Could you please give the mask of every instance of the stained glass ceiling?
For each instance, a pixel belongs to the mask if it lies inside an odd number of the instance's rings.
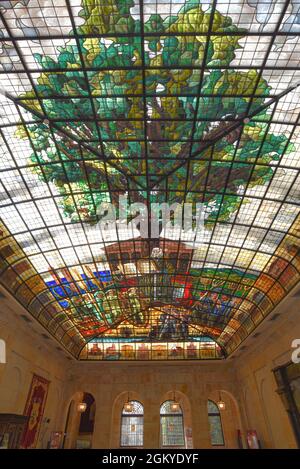
[[[299,169],[299,60],[300,42],[299,1],[185,0],[13,0],[0,2],[0,141],[1,147],[0,228],[0,281],[58,341],[77,358],[101,360],[221,359],[229,356],[299,281],[300,264]],[[150,209],[153,203],[201,204],[203,214],[201,226],[195,226],[195,211],[190,226],[162,220],[158,234],[142,232],[141,225],[150,227],[154,216]],[[119,196],[131,204],[143,204],[148,210],[136,225],[133,211],[126,224],[120,217]],[[103,214],[115,209],[117,220],[115,227],[103,224]]]

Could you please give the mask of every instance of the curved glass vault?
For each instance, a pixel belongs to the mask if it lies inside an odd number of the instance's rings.
[[[300,264],[299,169],[299,73],[300,40],[299,5],[298,1],[188,0],[20,0],[0,3],[0,143],[1,147],[0,170],[0,252],[1,282],[67,350],[80,359],[115,360],[219,359],[229,356],[299,281]],[[145,237],[132,217],[113,226],[103,224],[103,214],[112,209],[120,221],[120,195],[130,204],[144,204],[149,210],[153,203],[200,204],[203,215],[202,226],[196,226],[194,211],[191,226],[177,225],[174,219],[159,225],[159,236]],[[149,227],[154,216],[150,209],[144,220]]]

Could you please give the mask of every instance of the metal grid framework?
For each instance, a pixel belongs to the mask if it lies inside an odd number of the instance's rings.
[[[0,127],[1,161],[0,242],[1,282],[60,343],[75,356],[82,359],[215,359],[228,357],[299,281],[299,90],[299,24],[297,1],[226,1],[109,0],[66,0],[52,1],[24,0],[0,4],[0,60],[1,104]],[[101,211],[111,203],[119,217],[119,196],[126,196],[128,204],[143,203],[148,210],[146,225],[151,236],[152,203],[200,203],[204,211],[204,225],[199,229],[161,224],[159,236],[143,238],[134,223],[119,223],[115,229],[101,224]]]

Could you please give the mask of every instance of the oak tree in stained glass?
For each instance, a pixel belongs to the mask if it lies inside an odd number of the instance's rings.
[[[29,126],[29,136],[35,149],[31,157],[32,163],[40,163],[33,168],[42,180],[54,183],[63,197],[61,204],[65,214],[73,220],[96,221],[98,208],[102,202],[112,200],[117,206],[117,195],[131,188],[131,201],[143,201],[153,196],[142,187],[149,187],[149,180],[155,190],[155,201],[165,202],[163,177],[168,175],[169,203],[183,201],[187,175],[189,179],[187,201],[203,202],[208,212],[208,221],[228,220],[241,204],[243,188],[263,185],[272,179],[273,170],[269,163],[278,161],[283,153],[293,149],[286,136],[269,133],[268,122],[271,110],[265,109],[258,114],[259,121],[251,121],[217,139],[213,146],[201,151],[201,143],[215,138],[230,120],[256,110],[264,103],[270,91],[267,81],[255,70],[241,71],[227,68],[233,60],[241,39],[246,32],[233,24],[231,19],[192,0],[186,2],[178,14],[167,17],[152,13],[142,26],[139,16],[132,13],[134,2],[130,0],[110,0],[104,3],[97,0],[83,0],[80,14],[83,24],[76,29],[79,34],[78,43],[74,40],[59,48],[57,61],[45,55],[35,54],[35,59],[42,69],[36,87],[47,116],[57,124],[50,132],[48,124],[38,122]],[[71,138],[72,134],[106,157],[106,161],[99,159],[94,153]],[[40,110],[40,104],[31,91],[26,94],[33,99],[26,102],[31,109]],[[188,175],[186,165],[179,167],[180,163],[199,150],[199,156],[190,163]],[[17,132],[20,138],[29,138],[21,126]],[[144,42],[140,38],[141,30],[144,34]],[[109,191],[113,186],[117,192]]]

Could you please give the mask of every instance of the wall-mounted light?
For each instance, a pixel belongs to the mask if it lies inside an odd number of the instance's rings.
[[[133,406],[131,402],[126,402],[124,406],[124,408],[126,411],[127,412],[132,412],[133,408]]]
[[[221,396],[221,392],[219,392],[219,401],[217,403],[218,408],[221,410],[225,410],[226,404],[225,406],[225,402],[222,400]]]
[[[132,412],[133,410],[133,405],[131,401],[130,403],[129,397],[129,393],[128,391],[128,396],[127,401],[124,405],[124,410],[127,412]]]
[[[81,402],[79,403],[77,408],[78,412],[83,413],[86,411],[87,405],[85,402]]]
[[[176,401],[175,390],[173,393],[173,402],[172,402],[170,407],[173,412],[178,412],[180,410],[180,406],[179,402]]]
[[[177,412],[179,410],[180,406],[178,402],[173,402],[171,405],[171,409],[172,411]]]

